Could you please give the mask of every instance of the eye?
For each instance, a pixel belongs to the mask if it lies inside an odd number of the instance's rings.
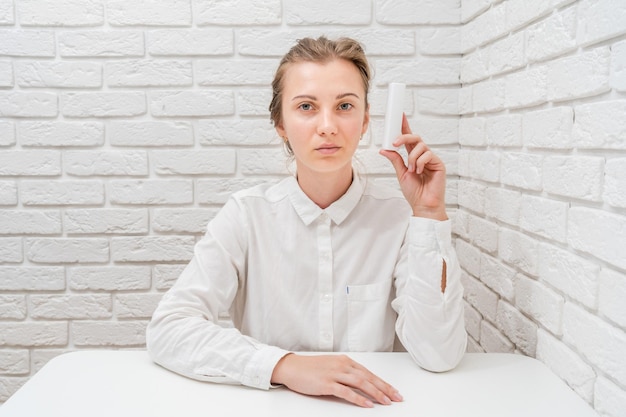
[[[351,103],[342,103],[339,105],[339,109],[342,110],[349,110],[354,107],[353,106]]]
[[[303,103],[299,105],[299,108],[304,111],[308,111],[312,110],[313,107],[312,106],[310,103]]]

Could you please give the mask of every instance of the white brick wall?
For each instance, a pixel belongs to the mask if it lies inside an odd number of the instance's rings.
[[[157,302],[181,272],[206,224],[233,191],[287,174],[290,167],[268,119],[269,85],[279,57],[301,36],[351,36],[363,40],[374,67],[371,101],[372,123],[357,155],[375,180],[394,184],[390,166],[377,153],[383,125],[386,82],[402,81],[410,85],[405,108],[415,130],[437,149],[448,165],[448,199],[465,286],[469,351],[516,352],[538,357],[604,416],[623,416],[626,409],[626,255],[626,4],[621,0],[374,0],[366,1],[234,0],[215,2],[192,0],[0,0],[0,367],[0,404],[51,358],[70,349],[144,347],[144,328]]]

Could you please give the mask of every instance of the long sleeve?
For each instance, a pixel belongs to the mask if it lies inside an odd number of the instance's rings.
[[[194,379],[217,382],[236,383],[264,389],[269,388],[272,370],[279,359],[286,354],[285,350],[264,344],[244,335],[238,329],[219,326],[218,319],[221,313],[229,312],[237,293],[240,280],[245,278],[246,261],[245,212],[232,198],[208,226],[206,236],[196,244],[193,258],[175,284],[165,295],[157,308],[147,329],[147,349],[155,362],[173,371]]]
[[[463,291],[460,279],[461,270],[451,243],[450,221],[441,221],[412,217],[396,269],[396,297],[391,304],[398,314],[396,325],[396,332],[401,342],[419,366],[430,371],[439,372],[450,370],[458,364],[466,350],[467,338],[464,325],[463,302]],[[441,293],[441,280],[444,260],[446,264],[447,282],[445,292]]]

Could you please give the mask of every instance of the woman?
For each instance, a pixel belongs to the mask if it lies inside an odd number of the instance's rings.
[[[362,48],[356,41],[346,38],[336,40],[302,38],[283,58],[275,75],[270,113],[276,130],[295,159],[296,174],[277,183],[258,186],[234,194],[207,227],[206,235],[195,247],[193,259],[159,304],[147,329],[147,345],[152,358],[164,367],[198,380],[238,383],[265,389],[279,384],[301,393],[312,395],[333,395],[363,407],[403,400],[393,387],[345,355],[301,355],[294,352],[392,351],[396,336],[420,367],[433,371],[447,371],[458,364],[466,347],[459,268],[450,239],[450,226],[444,204],[445,166],[417,135],[412,134],[405,116],[395,146],[405,146],[408,152],[407,164],[395,151],[380,151],[395,167],[402,193],[367,182],[353,170],[352,158],[369,123],[368,91],[371,73]],[[235,328],[220,326],[217,319],[226,312],[232,318]]]

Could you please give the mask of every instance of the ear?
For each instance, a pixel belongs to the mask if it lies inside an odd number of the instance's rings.
[[[366,108],[364,117],[363,122],[361,135],[364,135],[366,132],[368,128],[370,120],[370,105],[368,104],[367,108]]]
[[[281,123],[275,126],[276,133],[277,132],[279,136],[279,137],[283,138],[287,136],[284,128],[283,123]]]

